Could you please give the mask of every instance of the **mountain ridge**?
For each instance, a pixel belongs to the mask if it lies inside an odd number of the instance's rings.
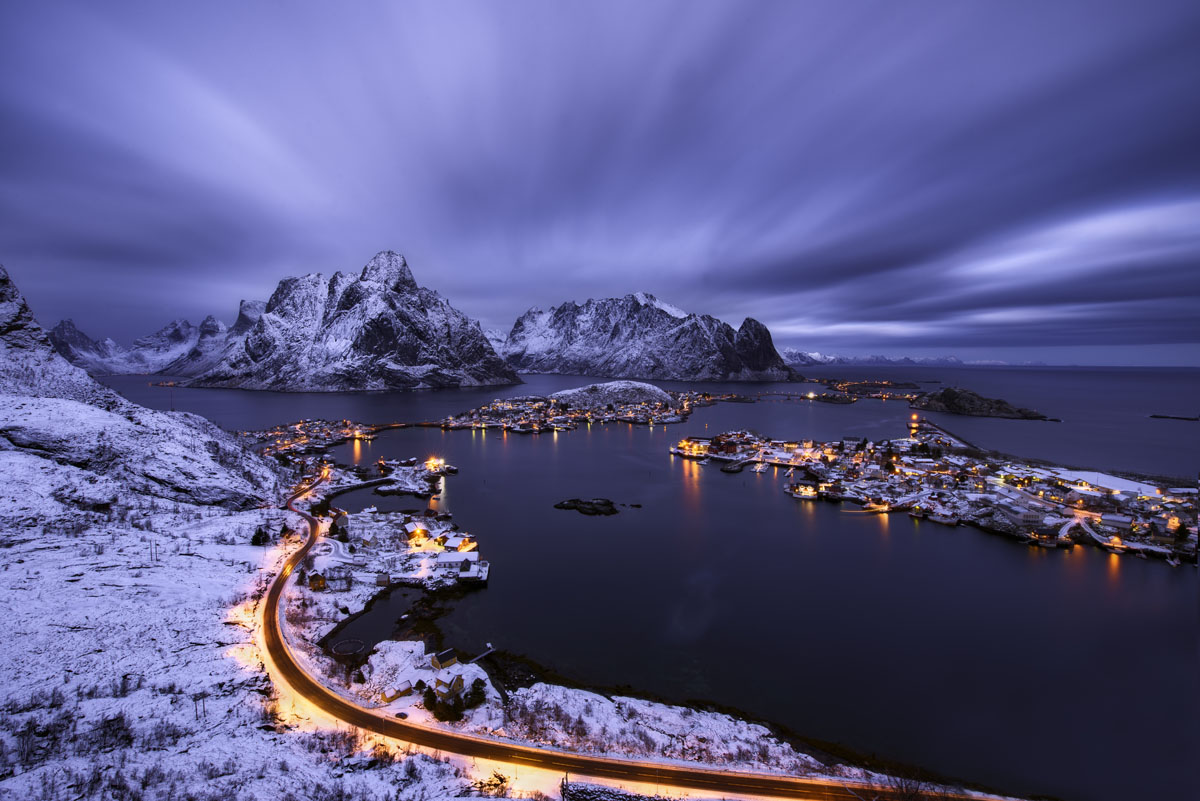
[[[800,380],[800,376],[784,362],[775,348],[768,328],[752,318],[746,318],[738,329],[713,317],[686,312],[641,291],[616,298],[590,299],[581,304],[571,300],[545,310],[533,307],[518,318],[498,349],[508,362],[520,372],[572,374],[610,378],[731,381],[777,381]]]

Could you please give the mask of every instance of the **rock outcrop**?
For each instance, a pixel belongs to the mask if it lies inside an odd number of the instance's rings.
[[[1017,407],[1003,400],[987,398],[969,390],[953,387],[946,387],[919,397],[910,404],[911,408],[926,411],[972,416],[1007,418],[1012,419],[1047,420],[1046,416],[1033,410]]]

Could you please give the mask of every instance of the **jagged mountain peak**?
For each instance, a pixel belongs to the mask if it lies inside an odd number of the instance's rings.
[[[418,287],[404,256],[392,250],[384,250],[376,254],[361,271],[360,281],[370,281],[382,284],[395,292],[404,292],[415,291]]]
[[[338,272],[328,278],[320,273],[282,279],[256,321],[243,329],[241,317],[220,354],[197,352],[189,355],[189,363],[176,366],[194,377],[194,385],[301,391],[371,390],[513,383],[519,381],[514,371],[497,355],[478,324],[461,314],[435,292],[419,287],[404,257],[395,251],[381,251],[357,275]]]
[[[232,334],[240,334],[250,329],[259,318],[265,310],[267,304],[263,301],[253,300],[241,300],[239,306],[238,317],[233,326],[227,330]]]
[[[41,326],[37,324],[29,307],[24,298],[12,281],[6,269],[0,264],[0,338],[0,342],[5,350],[34,352],[52,347],[48,337]]]
[[[199,335],[203,338],[216,336],[225,333],[227,329],[224,323],[218,320],[212,315],[208,315],[201,323],[199,327]]]

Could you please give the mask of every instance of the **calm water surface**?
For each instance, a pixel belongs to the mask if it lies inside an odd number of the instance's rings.
[[[862,401],[851,406],[788,403],[726,404],[697,411],[688,423],[667,428],[605,426],[540,437],[417,429],[388,431],[369,443],[337,449],[340,462],[438,453],[463,470],[449,480],[438,504],[478,538],[494,569],[488,588],[467,597],[442,623],[450,644],[472,650],[489,641],[587,683],[633,686],[674,700],[703,699],[734,706],[810,736],[1019,793],[1042,793],[1083,800],[1200,796],[1194,763],[1200,744],[1198,573],[1081,548],[1066,553],[1031,549],[966,528],[950,529],[900,516],[867,516],[830,504],[795,501],[781,494],[782,476],[771,473],[730,475],[667,455],[667,445],[681,436],[746,426],[781,436],[903,435],[904,405]],[[1197,459],[1192,424],[1147,420],[1145,413],[1183,413],[1199,397],[1196,371],[1148,378],[1143,371],[1070,371],[1064,377],[1041,371],[916,371],[916,377],[939,378],[1065,418],[1065,424],[949,418],[951,429],[982,446],[1092,466],[1194,476]],[[175,390],[173,403],[235,429],[313,416],[375,420],[436,418],[494,397],[575,386],[579,379],[540,376],[523,387],[431,393],[335,396]],[[604,519],[552,509],[554,502],[578,495],[643,505]],[[399,612],[382,603],[354,624],[353,637],[386,639]],[[415,498],[382,498],[366,491],[341,499],[348,507],[412,508]],[[167,391],[124,379],[123,389],[136,400],[163,407]]]

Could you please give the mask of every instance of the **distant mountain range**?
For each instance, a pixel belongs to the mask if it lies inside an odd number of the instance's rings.
[[[995,360],[979,360],[965,361],[953,356],[913,358],[909,357],[891,357],[875,355],[861,357],[826,354],[785,347],[779,351],[785,362],[791,366],[800,368],[818,365],[881,366],[925,366],[948,367],[983,366],[1044,366],[1045,362],[1021,362],[1017,363]]]
[[[181,318],[125,347],[110,339],[92,340],[70,320],[63,320],[48,333],[55,351],[92,374],[157,374],[186,378],[188,385],[286,391],[339,391],[453,387],[520,383],[518,373],[568,374],[610,378],[694,381],[785,381],[802,379],[799,369],[831,365],[963,366],[1003,362],[965,362],[951,356],[937,358],[845,357],[785,348],[778,352],[767,327],[749,317],[736,329],[713,316],[690,313],[645,293],[559,304],[547,310],[531,307],[508,331],[484,330],[434,291],[418,286],[404,257],[390,250],[377,253],[358,274],[308,275],[282,279],[268,301],[241,301],[237,319],[230,327],[210,315],[197,326]]]
[[[493,331],[493,343],[506,361],[521,372],[568,374],[620,378],[727,381],[781,381],[801,378],[775,350],[768,328],[748,317],[737,330],[714,317],[686,312],[643,292],[620,297],[586,301],[583,305],[570,301],[544,311],[534,307],[521,316],[504,338]]]

